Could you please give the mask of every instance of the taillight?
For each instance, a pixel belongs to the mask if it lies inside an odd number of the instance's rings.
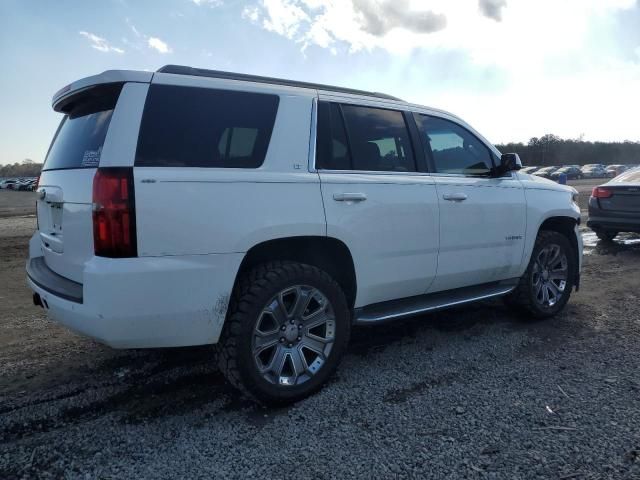
[[[93,185],[93,230],[95,255],[114,258],[133,257],[137,256],[137,245],[133,177],[133,170],[129,168],[99,168],[94,176]]]
[[[594,187],[591,196],[594,198],[608,198],[612,196],[613,194],[611,190],[601,187]]]

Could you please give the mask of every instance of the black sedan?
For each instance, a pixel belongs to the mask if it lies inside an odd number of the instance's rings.
[[[583,179],[583,174],[580,168],[572,166],[567,167],[563,167],[555,171],[550,174],[550,178],[557,181],[561,174],[565,174],[567,179],[573,180],[574,179]]]
[[[589,202],[589,216],[587,224],[601,240],[610,241],[620,232],[640,232],[640,167],[628,171],[604,184],[593,189]]]

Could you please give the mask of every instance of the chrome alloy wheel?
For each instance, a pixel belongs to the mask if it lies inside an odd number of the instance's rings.
[[[326,297],[316,288],[304,285],[297,285],[282,290],[267,303],[256,322],[253,332],[252,343],[253,358],[259,371],[266,380],[277,385],[292,386],[304,383],[320,370],[330,354],[335,338],[336,322],[332,306]]]
[[[532,284],[537,303],[545,307],[552,307],[559,301],[567,287],[568,281],[568,262],[567,257],[558,244],[549,244],[539,252],[534,265],[532,279]]]

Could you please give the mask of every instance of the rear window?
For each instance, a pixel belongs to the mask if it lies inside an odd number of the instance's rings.
[[[67,113],[62,120],[55,135],[44,163],[43,170],[87,168],[94,168],[98,166],[104,142],[111,119],[122,85],[104,85],[81,93],[69,101],[66,109]]]
[[[640,168],[638,169],[633,169],[624,173],[618,177],[615,181],[623,183],[640,183]]]
[[[176,86],[152,85],[146,102],[138,144],[135,165],[140,166],[185,167],[254,168],[261,166],[265,158],[275,121],[279,100],[277,95]]]

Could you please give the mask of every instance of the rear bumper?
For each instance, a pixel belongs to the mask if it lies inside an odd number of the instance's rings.
[[[640,232],[640,213],[628,212],[623,212],[604,210],[593,205],[591,199],[589,207],[589,216],[587,222],[589,228],[613,230],[620,232]]]
[[[54,295],[66,300],[77,303],[83,303],[83,285],[59,275],[50,269],[46,264],[43,257],[30,258],[27,264],[26,269],[29,280],[34,284]]]
[[[242,254],[207,255],[111,259],[95,257],[86,262],[83,274],[82,304],[60,295],[60,286],[54,282],[64,277],[48,275],[49,284],[43,281],[44,276],[33,276],[32,265],[45,261],[35,258],[29,259],[27,280],[31,289],[39,295],[49,318],[76,332],[116,348],[151,348],[211,344],[217,342],[224,323],[229,299]]]

